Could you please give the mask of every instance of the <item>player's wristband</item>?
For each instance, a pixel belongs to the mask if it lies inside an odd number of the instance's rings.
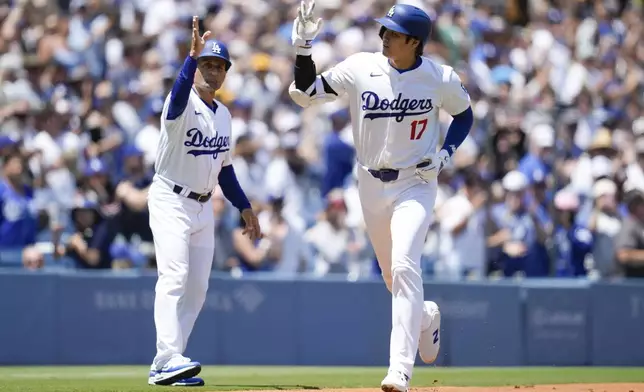
[[[297,56],[298,55],[307,56],[311,56],[312,54],[312,46],[308,46],[304,47],[300,46],[297,46],[295,50]]]

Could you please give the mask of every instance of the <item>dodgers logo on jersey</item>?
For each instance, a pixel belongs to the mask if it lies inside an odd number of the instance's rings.
[[[189,150],[188,154],[195,156],[206,155],[212,155],[213,159],[217,158],[219,154],[229,151],[230,147],[230,137],[225,137],[217,135],[211,138],[203,135],[203,133],[197,128],[192,128],[187,131],[186,135],[189,139],[184,142],[184,146],[189,147],[195,147],[196,149]]]
[[[397,97],[390,101],[386,98],[381,99],[376,92],[368,91],[364,91],[361,97],[363,102],[362,110],[367,111],[371,111],[364,115],[364,119],[372,119],[388,117],[394,117],[397,122],[402,122],[405,116],[416,116],[428,113],[433,109],[432,99],[412,99],[404,98],[400,92]]]

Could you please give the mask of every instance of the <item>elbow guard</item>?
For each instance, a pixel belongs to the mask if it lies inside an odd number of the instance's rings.
[[[320,75],[317,75],[313,84],[311,84],[304,92],[295,86],[295,82],[292,82],[289,87],[289,94],[292,100],[301,107],[306,108],[312,105],[320,104],[334,101],[338,96]]]

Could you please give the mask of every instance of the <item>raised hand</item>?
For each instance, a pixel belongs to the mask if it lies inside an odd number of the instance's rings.
[[[190,56],[195,59],[199,56],[205,45],[206,40],[208,40],[211,34],[211,31],[206,31],[201,37],[199,34],[199,20],[198,16],[193,16],[192,27],[192,39],[190,51]]]
[[[298,54],[310,54],[311,43],[321,30],[324,22],[319,17],[315,22],[313,19],[313,11],[315,7],[315,0],[302,0],[298,12],[298,16],[295,18],[292,31],[292,42],[293,46],[296,46]],[[304,50],[300,50],[301,47]]]

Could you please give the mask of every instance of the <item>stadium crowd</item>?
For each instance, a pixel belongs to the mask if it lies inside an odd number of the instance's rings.
[[[241,218],[218,190],[211,201],[217,220],[214,268],[237,276],[255,270],[285,275],[343,273],[353,279],[380,275],[363,224],[354,175],[354,153],[346,99],[301,111],[288,97],[295,55],[289,39],[299,0],[17,0],[0,8],[0,263],[32,269],[55,266],[90,269],[154,268],[154,257],[146,207],[146,189],[152,179],[163,101],[189,48],[191,15],[198,14],[205,28],[227,43],[234,63],[217,98],[230,108],[233,118],[234,166],[241,183],[258,211],[265,238],[255,243],[241,234]],[[455,66],[471,96],[476,119],[471,133],[440,178],[434,225],[429,232],[423,257],[424,273],[437,279],[483,278],[490,276],[586,276],[591,277],[644,276],[644,33],[641,2],[545,0],[407,0],[427,11],[434,21],[432,38],[425,48],[425,57]],[[318,72],[359,51],[380,51],[379,27],[372,19],[384,15],[394,2],[381,0],[316,0],[316,11],[326,22],[312,48]],[[444,135],[451,117],[442,113],[440,132]]]

